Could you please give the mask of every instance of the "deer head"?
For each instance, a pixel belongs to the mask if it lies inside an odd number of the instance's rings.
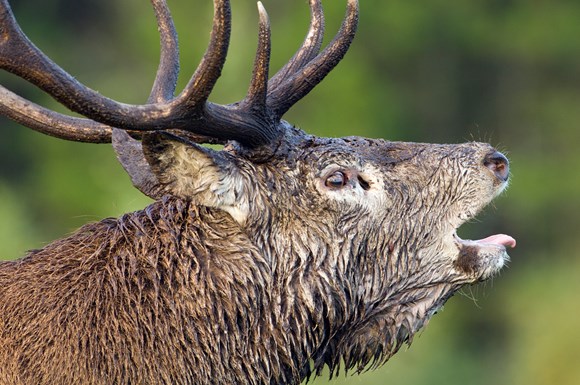
[[[87,118],[76,118],[47,110],[0,87],[1,113],[35,130],[64,139],[84,142],[111,143],[137,189],[156,200],[168,196],[229,214],[228,225],[246,233],[250,243],[244,246],[256,248],[267,263],[263,273],[269,283],[274,328],[293,331],[293,339],[285,349],[297,351],[304,362],[297,364],[296,382],[310,373],[309,359],[317,372],[325,365],[336,371],[342,358],[347,369],[385,361],[424,324],[460,287],[490,278],[507,262],[506,248],[515,246],[514,239],[506,235],[495,235],[478,241],[460,240],[455,231],[505,189],[509,175],[508,160],[487,143],[444,145],[395,142],[357,137],[322,138],[309,135],[281,119],[285,112],[309,92],[340,62],[354,37],[358,16],[358,0],[348,0],[345,19],[335,38],[321,51],[324,21],[320,0],[310,0],[311,26],[301,47],[285,66],[269,78],[270,30],[267,14],[259,2],[259,41],[250,87],[244,100],[222,106],[207,101],[220,74],[226,57],[230,30],[230,8],[228,0],[214,0],[214,22],[208,49],[185,89],[175,96],[179,60],[176,34],[165,0],[152,0],[161,37],[161,60],[147,105],[126,105],[107,98],[81,84],[45,56],[23,34],[12,15],[7,0],[0,0],[0,67],[36,85],[71,110]],[[204,147],[204,143],[224,144],[220,151]]]

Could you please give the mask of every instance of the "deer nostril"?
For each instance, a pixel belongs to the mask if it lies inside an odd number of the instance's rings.
[[[509,160],[501,153],[497,151],[489,154],[484,158],[484,165],[488,168],[495,174],[497,178],[503,181],[507,181],[509,177]]]

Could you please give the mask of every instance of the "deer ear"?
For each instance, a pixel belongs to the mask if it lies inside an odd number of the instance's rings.
[[[249,203],[247,184],[242,173],[236,163],[236,159],[226,152],[213,150],[165,132],[156,132],[143,135],[143,152],[147,161],[166,193],[185,199],[189,199],[198,204],[206,206],[219,208],[227,212],[240,224],[244,224],[249,212]]]

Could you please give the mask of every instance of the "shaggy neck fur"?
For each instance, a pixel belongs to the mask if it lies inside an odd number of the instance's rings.
[[[366,232],[361,232],[358,226],[359,220],[371,214],[360,207],[351,212],[337,213],[335,218],[328,223],[323,221],[307,221],[301,219],[312,217],[313,213],[304,213],[289,199],[282,205],[293,209],[276,213],[279,217],[272,218],[262,215],[249,221],[255,225],[246,230],[270,264],[272,271],[273,306],[276,328],[283,331],[279,354],[291,358],[290,372],[283,379],[294,378],[290,383],[297,383],[313,374],[320,375],[326,365],[332,376],[339,373],[343,364],[345,371],[353,370],[360,372],[372,366],[379,366],[388,360],[405,343],[410,343],[414,334],[425,325],[434,312],[461,286],[444,280],[440,271],[421,268],[405,243],[406,237],[420,238],[416,228],[406,227],[389,232],[388,218]],[[440,280],[429,285],[429,278]]]
[[[436,300],[446,297],[453,291],[447,285],[400,292],[395,279],[383,275],[398,269],[378,269],[375,258],[384,258],[384,264],[403,263],[405,250],[394,251],[378,238],[376,243],[365,242],[353,229],[343,228],[336,235],[322,224],[305,232],[273,226],[267,234],[241,228],[228,214],[218,210],[195,206],[185,201],[165,198],[142,211],[84,226],[71,236],[29,253],[23,260],[0,263],[0,361],[9,363],[0,369],[0,383],[19,385],[34,383],[52,385],[67,383],[98,384],[202,384],[296,384],[328,365],[332,373],[338,373],[342,359],[346,369],[362,370],[368,363],[383,363],[424,324],[425,314]],[[299,227],[298,216],[289,221],[273,221],[283,227],[286,222]],[[39,336],[38,329],[51,331]],[[426,302],[423,307],[407,305]],[[45,371],[60,366],[60,371]],[[362,246],[352,251],[353,244]]]
[[[0,263],[0,361],[8,365],[0,368],[0,384],[167,384],[235,383],[268,384],[278,368],[272,321],[269,316],[270,300],[269,266],[227,214],[193,206],[180,200],[166,199],[135,213],[85,226],[69,237],[32,252],[21,261]],[[48,372],[46,368],[56,368],[61,370]],[[37,330],[50,331],[38,335]]]

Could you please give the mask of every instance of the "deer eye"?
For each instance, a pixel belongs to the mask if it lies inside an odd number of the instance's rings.
[[[343,172],[339,171],[335,171],[326,178],[325,182],[325,186],[330,188],[337,189],[342,187],[346,185],[347,181],[347,177]]]

